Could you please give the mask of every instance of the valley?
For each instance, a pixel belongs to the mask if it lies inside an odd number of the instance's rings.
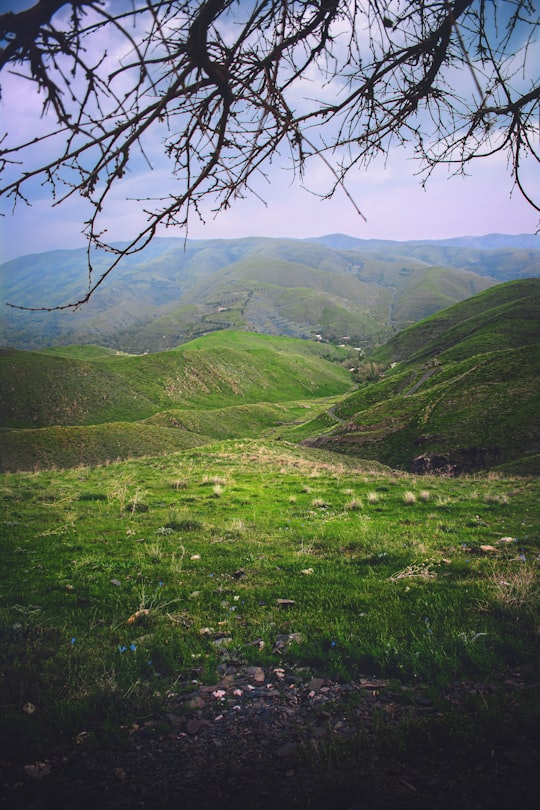
[[[539,637],[540,277],[520,277],[513,260],[535,250],[511,245],[365,245],[361,277],[351,272],[358,240],[335,235],[307,245],[298,240],[246,240],[262,254],[255,264],[239,244],[186,246],[199,286],[191,304],[169,309],[172,286],[147,277],[148,293],[142,296],[138,269],[131,299],[118,287],[101,314],[95,300],[74,327],[73,313],[13,313],[0,354],[1,519],[0,624],[3,659],[0,687],[2,807],[18,810],[76,806],[82,810],[151,807],[159,810],[246,807],[256,810],[433,808],[531,806],[537,794]],[[169,247],[157,241],[146,261],[160,266]],[[483,255],[485,276],[463,268]],[[430,264],[443,259],[460,265],[455,274]],[[20,283],[39,266],[26,257]],[[501,283],[495,276],[512,265],[514,277]],[[70,274],[72,256],[56,256]],[[218,269],[226,250],[229,264]]]
[[[131,353],[157,352],[175,347],[207,333],[225,328],[313,340],[319,335],[325,341],[339,344],[346,335],[351,344],[368,351],[418,320],[502,282],[540,276],[540,254],[537,237],[497,235],[444,242],[388,242],[335,235],[312,240],[257,238],[226,240],[186,240],[157,237],[143,252],[125,258],[119,268],[96,291],[88,304],[75,310],[53,310],[83,298],[89,282],[85,250],[62,250],[23,256],[0,266],[0,288],[2,300],[14,306],[6,307],[0,322],[0,346],[30,350],[73,344],[96,344]],[[97,278],[106,269],[110,254],[96,250],[92,255],[93,277]],[[13,307],[47,308],[54,311],[28,311]]]

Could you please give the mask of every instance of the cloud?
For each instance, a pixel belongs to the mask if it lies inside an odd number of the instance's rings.
[[[453,177],[443,168],[437,170],[423,190],[412,148],[391,148],[388,158],[374,161],[367,170],[354,168],[346,179],[347,189],[367,218],[364,224],[340,187],[331,200],[320,199],[333,186],[334,179],[321,159],[313,158],[308,161],[303,180],[284,169],[287,156],[277,157],[265,168],[269,182],[262,176],[253,178],[252,184],[255,194],[235,201],[229,210],[215,216],[210,202],[202,208],[204,223],[195,217],[190,224],[189,236],[193,238],[229,238],[255,235],[305,237],[334,232],[346,232],[361,238],[417,239],[495,232],[535,232],[538,216],[516,191],[511,195],[511,181],[503,154],[470,163],[470,177]],[[49,187],[35,182],[32,188],[33,206],[19,205],[11,215],[11,202],[3,203],[4,218],[0,220],[0,261],[26,253],[85,245],[82,230],[92,210],[83,200],[74,197],[54,208]],[[137,157],[130,172],[114,191],[102,216],[102,227],[106,228],[108,241],[131,240],[146,223],[145,204],[135,198],[168,196],[181,186],[170,174],[170,165],[162,153],[163,130],[148,136],[145,147],[155,171],[150,172],[144,159]],[[0,113],[7,116],[12,131],[31,139],[49,124],[41,118],[41,100],[30,92],[28,81],[8,75],[2,78],[3,99]],[[300,105],[310,106],[309,98],[332,98],[337,86],[325,83],[310,70],[305,80],[294,91],[294,100]],[[115,66],[125,53],[125,44],[119,45],[111,34],[100,45],[107,44],[110,66]],[[459,92],[470,90],[471,77],[463,70],[452,74],[452,86]],[[40,161],[55,153],[55,140],[40,145]],[[537,167],[532,163],[525,171],[532,186],[540,187]],[[183,232],[171,230],[166,234],[184,236]],[[118,80],[126,83],[126,75]]]
[[[535,232],[538,224],[536,214],[516,190],[512,195],[504,157],[500,155],[477,162],[470,177],[451,177],[442,168],[428,181],[426,190],[422,189],[411,154],[396,148],[386,161],[377,161],[367,170],[354,172],[347,178],[347,188],[367,218],[367,224],[361,220],[342,191],[338,189],[331,200],[322,200],[292,181],[290,173],[277,167],[273,168],[269,183],[261,179],[255,183],[255,189],[266,205],[253,195],[237,200],[228,211],[215,216],[209,207],[203,211],[206,223],[193,218],[189,232],[190,238],[231,238],[253,236],[309,237],[335,232],[349,233],[359,238],[381,238],[401,240],[473,235],[497,232],[508,233]],[[84,245],[81,230],[90,210],[81,200],[74,198],[54,209],[47,198],[35,201],[31,208],[19,206],[14,214],[0,220],[1,261],[23,254]],[[132,238],[146,221],[143,203],[128,200],[143,184],[148,195],[159,194],[171,183],[166,171],[161,170],[127,179],[121,190],[116,190],[102,223],[108,230],[108,240],[118,241]],[[330,179],[327,168],[312,161],[307,166],[305,182],[312,189],[327,189]],[[171,229],[161,231],[161,235],[184,236],[183,231]]]

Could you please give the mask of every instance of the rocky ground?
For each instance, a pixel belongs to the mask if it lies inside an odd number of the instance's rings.
[[[511,723],[512,711],[538,686],[531,674],[507,673],[485,684],[458,683],[449,685],[433,703],[421,687],[410,690],[381,679],[367,677],[342,684],[315,677],[308,671],[292,672],[222,664],[218,682],[208,687],[194,683],[184,694],[164,696],[161,710],[121,729],[119,744],[103,749],[96,730],[81,731],[71,752],[42,762],[10,763],[7,751],[2,754],[2,807],[18,810],[42,810],[50,807],[83,810],[122,808],[196,810],[200,808],[266,810],[304,808],[340,810],[389,810],[393,808],[445,809],[508,808],[519,810],[535,806],[539,787],[539,760],[533,724],[524,729]],[[500,707],[501,696],[508,709],[508,728],[501,734],[499,714],[491,735],[484,722],[475,736],[473,706],[495,700]]]

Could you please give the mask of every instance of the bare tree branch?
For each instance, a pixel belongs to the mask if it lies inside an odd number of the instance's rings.
[[[538,143],[540,88],[534,70],[533,52],[538,43],[540,25],[533,0],[392,0],[256,0],[253,4],[232,0],[122,0],[106,6],[97,0],[39,0],[30,9],[0,15],[0,70],[23,76],[41,97],[43,117],[34,139],[20,139],[9,129],[0,141],[0,196],[27,203],[36,179],[48,186],[56,205],[76,194],[90,203],[91,213],[83,228],[88,241],[88,290],[83,299],[58,308],[76,307],[85,303],[125,256],[142,249],[163,225],[187,229],[192,217],[201,217],[205,200],[219,213],[251,190],[255,175],[265,175],[267,163],[278,155],[301,177],[307,161],[322,160],[334,178],[324,197],[342,187],[360,216],[364,216],[345,185],[349,172],[397,144],[412,141],[426,177],[441,164],[463,173],[474,159],[505,152],[512,181],[532,207],[540,211],[538,189],[529,187],[522,168],[527,161],[540,162]],[[175,190],[158,199],[142,199],[148,222],[124,249],[106,242],[102,224],[107,208],[123,178],[141,159],[153,163],[149,140],[159,134]],[[111,251],[107,270],[94,277],[92,254],[95,246]]]

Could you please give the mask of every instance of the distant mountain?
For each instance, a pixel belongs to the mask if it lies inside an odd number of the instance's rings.
[[[500,285],[428,318],[397,335],[368,359],[374,381],[362,384],[357,391],[345,398],[332,412],[333,423],[321,416],[309,425],[288,429],[285,436],[290,439],[301,438],[309,445],[378,460],[388,465],[418,472],[458,472],[493,468],[510,469],[523,473],[539,471],[540,427],[540,278]],[[388,368],[381,376],[380,368]]]
[[[404,246],[415,246],[429,244],[437,246],[466,247],[481,250],[495,250],[505,248],[540,250],[540,234],[500,234],[496,233],[480,236],[462,236],[436,240],[413,240],[402,242],[391,240],[361,239],[342,234],[330,234],[310,240],[319,242],[329,247],[341,250],[349,250],[366,248],[403,245]]]
[[[0,346],[34,349],[71,344],[98,344],[129,352],[153,352],[180,345],[200,335],[228,328],[269,334],[339,342],[347,336],[349,344],[369,349],[386,341],[393,333],[427,316],[486,289],[498,282],[540,275],[540,252],[533,237],[494,236],[462,238],[440,242],[398,242],[356,239],[342,234],[308,240],[253,238],[229,240],[185,240],[174,238],[157,238],[142,252],[126,258],[96,292],[89,303],[75,311],[31,312],[6,306],[0,324]],[[20,257],[0,266],[0,294],[3,301],[23,307],[53,307],[81,299],[88,286],[85,250],[59,250]],[[94,279],[107,268],[110,254],[95,250],[92,259]]]

